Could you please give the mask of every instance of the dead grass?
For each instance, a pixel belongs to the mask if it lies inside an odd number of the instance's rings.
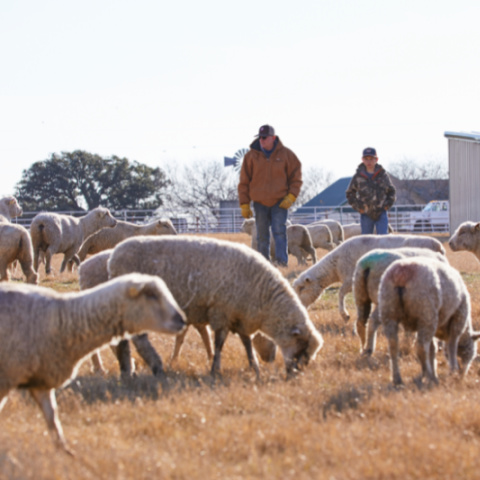
[[[262,382],[257,384],[249,368],[239,339],[230,335],[224,348],[223,381],[214,383],[209,376],[205,352],[197,333],[190,330],[177,364],[168,370],[168,385],[160,386],[137,357],[139,376],[126,384],[119,381],[117,364],[108,348],[102,355],[109,372],[106,378],[91,374],[88,361],[82,366],[79,377],[68,387],[57,393],[60,416],[67,440],[78,456],[73,460],[53,448],[38,407],[23,392],[13,391],[1,415],[0,446],[0,479],[293,479],[478,479],[480,436],[480,364],[476,361],[464,383],[449,377],[444,357],[439,356],[440,387],[418,387],[412,379],[419,373],[419,366],[413,354],[404,353],[400,366],[407,387],[397,390],[391,387],[386,341],[380,336],[376,354],[369,361],[359,358],[359,342],[352,332],[352,324],[342,322],[337,309],[337,286],[332,286],[310,310],[311,318],[324,335],[325,344],[315,362],[295,380],[285,382],[281,355],[270,365],[262,364]],[[472,254],[447,252],[451,263],[462,272],[471,294],[475,324],[478,329],[480,264]],[[63,291],[78,290],[77,274],[73,272],[46,279],[41,275],[41,284]],[[173,337],[153,335],[154,344],[166,362],[173,346]],[[291,266],[283,272],[290,280],[301,272],[291,257]],[[250,244],[250,237],[243,235],[221,235],[227,239]],[[346,302],[353,315],[353,303],[350,295]],[[60,255],[54,264],[59,267]]]

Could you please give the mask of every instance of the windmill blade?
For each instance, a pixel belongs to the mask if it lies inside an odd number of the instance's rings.
[[[235,153],[234,158],[236,162],[234,166],[235,170],[239,171],[241,168],[243,161],[244,158],[246,154],[250,150],[247,148],[241,148]]]

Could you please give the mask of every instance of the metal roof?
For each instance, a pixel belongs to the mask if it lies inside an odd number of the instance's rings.
[[[460,139],[480,143],[480,132],[456,132],[446,131],[444,134],[445,137],[450,138]]]

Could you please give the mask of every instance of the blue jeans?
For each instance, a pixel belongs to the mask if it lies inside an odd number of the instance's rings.
[[[362,234],[373,234],[375,228],[377,235],[383,235],[388,233],[388,218],[387,211],[383,211],[380,216],[377,220],[373,220],[365,214],[361,214],[360,221]]]
[[[281,200],[271,207],[268,207],[256,202],[253,203],[256,220],[258,251],[268,260],[270,260],[270,227],[271,229],[275,245],[275,260],[279,263],[286,266],[288,263],[287,229],[286,224],[288,214],[288,210],[279,207]]]

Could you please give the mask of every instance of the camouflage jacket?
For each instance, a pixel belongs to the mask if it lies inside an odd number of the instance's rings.
[[[375,170],[371,179],[367,174],[365,165],[361,162],[346,191],[346,196],[349,204],[357,211],[362,211],[374,220],[378,219],[383,210],[387,210],[391,208],[395,201],[396,197],[396,191],[387,172],[378,164],[375,165]]]

